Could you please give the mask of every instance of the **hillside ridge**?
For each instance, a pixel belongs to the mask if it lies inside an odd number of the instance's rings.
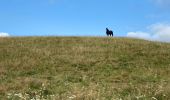
[[[10,37],[6,38],[0,38],[0,98],[8,99],[12,99],[16,100],[24,98],[30,99],[31,98],[45,98],[48,100],[74,99],[79,100],[83,99],[86,100],[97,99],[101,100],[122,99],[124,100],[129,99],[137,100],[138,98],[143,99],[150,100],[154,98],[161,100],[169,100],[170,98],[170,51],[170,44],[168,43],[154,42],[137,39],[126,38],[122,38],[98,37]]]

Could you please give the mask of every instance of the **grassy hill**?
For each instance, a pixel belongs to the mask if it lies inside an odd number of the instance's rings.
[[[135,39],[121,38],[87,37],[15,37],[11,38],[0,38],[0,98],[4,99],[15,100],[37,98],[52,100],[121,100],[170,100],[170,44],[166,43],[152,42],[141,40]]]

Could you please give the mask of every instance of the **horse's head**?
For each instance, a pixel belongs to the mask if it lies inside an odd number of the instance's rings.
[[[109,31],[108,27],[107,29],[106,27],[106,31]]]

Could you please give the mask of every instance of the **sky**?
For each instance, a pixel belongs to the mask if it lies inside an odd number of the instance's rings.
[[[121,37],[128,37],[139,38],[148,40],[152,40],[170,42],[170,0],[0,0],[0,37],[17,36],[106,36],[105,31],[106,26],[114,32],[114,36]]]

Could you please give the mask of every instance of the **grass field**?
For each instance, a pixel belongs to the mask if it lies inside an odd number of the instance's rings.
[[[153,42],[135,39],[121,38],[88,37],[13,37],[9,38],[0,38],[0,98],[3,100],[45,100],[43,99],[52,100],[170,100],[170,44],[166,43]]]

